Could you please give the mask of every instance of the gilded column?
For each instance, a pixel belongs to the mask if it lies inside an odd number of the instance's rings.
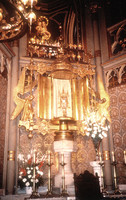
[[[10,121],[8,135],[8,153],[7,170],[7,193],[9,194],[13,194],[14,192],[14,187],[16,184],[16,179],[15,181],[16,173],[15,175],[16,169],[16,158],[15,160],[16,153],[16,149],[17,131],[17,121],[16,119],[12,121]],[[19,60],[18,53],[18,41],[14,41],[12,45],[12,48],[15,54],[15,55],[12,60],[12,64],[11,79],[10,99],[10,116],[11,114],[12,113],[15,107],[15,105],[13,99],[13,89],[16,87],[18,79],[18,58]],[[9,119],[10,117],[9,115]]]
[[[97,89],[99,92],[98,77],[103,81],[103,72],[101,64],[101,57],[100,40],[99,27],[98,20],[98,16],[97,14],[98,10],[97,10],[99,6],[98,5],[94,5],[94,10],[91,6],[93,25],[94,42],[94,53],[96,68],[97,84]],[[102,145],[104,157],[104,169],[105,183],[107,191],[112,189],[112,178],[111,167],[109,151],[109,137],[102,139]]]

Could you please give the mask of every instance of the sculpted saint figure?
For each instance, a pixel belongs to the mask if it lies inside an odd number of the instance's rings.
[[[38,21],[38,24],[36,28],[37,32],[37,35],[41,37],[43,42],[46,40],[50,40],[49,39],[51,36],[50,31],[49,33],[47,29],[48,21],[46,17],[40,17]]]

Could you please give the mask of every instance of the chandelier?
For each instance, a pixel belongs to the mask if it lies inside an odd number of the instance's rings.
[[[0,42],[7,41],[9,41],[20,38],[21,37],[26,33],[27,25],[29,25],[31,32],[32,23],[36,21],[36,16],[34,10],[33,12],[33,7],[37,4],[37,0],[1,0],[0,5]]]

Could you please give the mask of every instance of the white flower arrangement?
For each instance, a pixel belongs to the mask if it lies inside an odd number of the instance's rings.
[[[42,169],[45,157],[44,155],[41,160],[36,160],[36,159],[34,160],[32,156],[28,155],[28,159],[24,159],[23,155],[21,154],[19,154],[19,159],[23,164],[23,168],[22,166],[19,170],[19,174],[18,185],[22,188],[29,186],[33,186],[33,180],[35,180],[36,187],[38,187],[42,185],[43,185],[44,181],[43,183],[43,177],[42,179],[43,173],[43,169]],[[33,171],[35,168],[35,179],[33,176]]]

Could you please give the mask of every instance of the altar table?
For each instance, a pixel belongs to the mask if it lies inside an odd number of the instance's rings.
[[[1,195],[0,200],[26,200],[24,199],[33,200],[74,200],[77,198],[73,197],[58,197],[44,198],[39,198],[29,199],[29,195],[19,194],[21,195],[8,195],[2,196]]]

